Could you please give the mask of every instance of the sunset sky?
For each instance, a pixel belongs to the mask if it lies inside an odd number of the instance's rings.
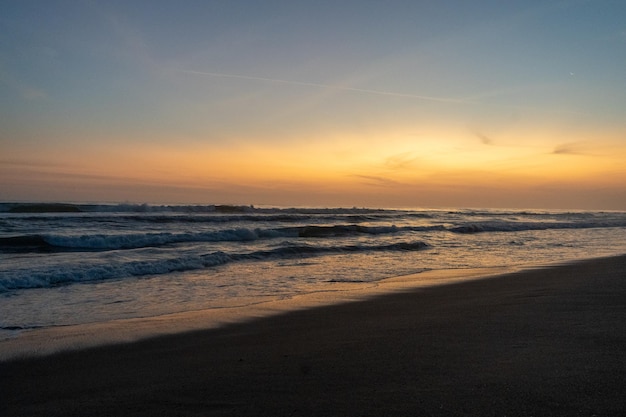
[[[41,201],[236,204],[299,206],[575,208],[626,210],[626,4],[623,0],[521,1],[129,1],[7,1],[0,4],[0,201]]]

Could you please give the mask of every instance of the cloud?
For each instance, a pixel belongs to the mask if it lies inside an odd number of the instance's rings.
[[[208,76],[213,77],[229,78],[277,83],[321,88],[352,92],[371,94],[385,96],[389,96],[405,98],[409,98],[430,101],[461,104],[466,102],[467,100],[456,98],[437,97],[388,91],[357,88],[328,84],[317,83],[279,79],[223,73],[186,70],[177,70],[183,73]]]
[[[367,180],[363,182],[368,185],[379,186],[393,186],[402,185],[402,183],[388,178],[378,176],[364,175],[358,174],[354,174],[350,176],[365,180]]]
[[[21,159],[0,159],[0,165],[10,166],[27,167],[44,168],[57,167],[61,165],[57,164],[40,161]]]
[[[48,98],[47,94],[44,90],[34,87],[23,82],[16,77],[9,73],[5,71],[0,66],[0,83],[4,84],[10,88],[17,92],[22,99],[27,100],[44,100]]]
[[[493,140],[489,137],[479,132],[473,132],[475,136],[477,136],[483,144],[488,145],[492,145],[494,144]]]
[[[21,96],[26,100],[44,100],[48,98],[48,96],[46,92],[40,89],[38,89],[30,87],[25,87],[20,90],[20,92]]]
[[[385,167],[389,169],[396,170],[400,170],[405,169],[411,167],[418,158],[414,156],[411,152],[406,152],[399,154],[393,155],[387,158],[384,163]]]
[[[561,144],[556,146],[552,152],[552,154],[559,155],[589,155],[590,153],[585,150],[585,146],[580,142],[575,142],[571,143],[567,143]]]

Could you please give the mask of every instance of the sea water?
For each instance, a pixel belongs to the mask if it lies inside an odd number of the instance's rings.
[[[30,329],[102,322],[119,319],[154,317],[172,313],[240,306],[267,300],[285,299],[304,294],[342,289],[353,285],[374,284],[388,278],[431,270],[478,268],[521,267],[626,253],[626,212],[455,209],[447,210],[413,209],[257,208],[250,206],[119,205],[99,204],[18,204],[0,203],[0,339],[14,337],[15,333]]]

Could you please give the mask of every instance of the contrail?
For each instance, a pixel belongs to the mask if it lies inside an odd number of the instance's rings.
[[[240,79],[262,81],[267,82],[314,87],[328,89],[332,89],[378,95],[398,97],[409,98],[432,101],[450,103],[463,103],[468,101],[461,99],[436,97],[386,91],[346,87],[335,85],[315,83],[278,79],[232,74],[186,70],[179,70],[179,72],[215,77]]]

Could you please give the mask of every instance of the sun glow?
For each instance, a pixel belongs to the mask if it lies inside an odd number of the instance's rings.
[[[539,183],[548,179],[552,181],[596,180],[612,172],[620,172],[625,155],[623,150],[611,148],[610,143],[597,142],[592,146],[582,141],[558,144],[544,137],[525,137],[524,142],[513,137],[486,144],[469,131],[432,129],[428,131],[371,132],[366,135],[349,134],[312,140],[299,138],[269,141],[239,140],[219,146],[206,146],[199,142],[173,146],[129,140],[127,145],[82,148],[76,146],[72,152],[42,148],[37,152],[32,149],[27,150],[32,159],[47,157],[48,165],[37,169],[25,167],[25,171],[63,174],[66,179],[72,176],[108,177],[114,180],[136,180],[173,185],[201,186],[213,183],[228,183],[265,186],[281,184],[316,184],[334,188],[379,186],[404,187],[425,181],[454,184],[495,183],[506,180],[515,183]]]

